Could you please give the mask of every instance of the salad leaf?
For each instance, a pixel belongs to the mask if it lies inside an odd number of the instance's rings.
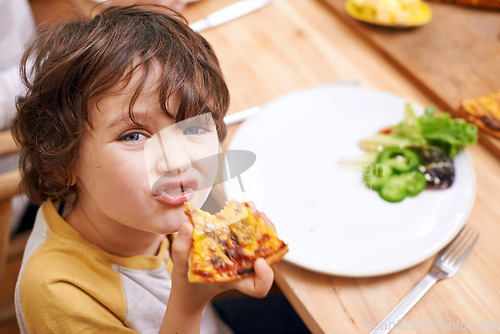
[[[473,144],[477,142],[477,125],[469,124],[464,119],[451,119],[449,114],[444,113],[437,116],[427,113],[418,118],[421,129],[421,133],[427,144],[440,147],[446,151],[451,158],[455,157],[459,152],[469,144]]]
[[[426,109],[424,115],[418,117],[412,107],[410,103],[406,103],[403,121],[394,126],[390,134],[377,134],[371,137],[361,140],[360,145],[362,149],[376,149],[380,151],[383,147],[394,146],[405,147],[409,145],[430,145],[440,147],[452,158],[468,145],[476,143],[478,138],[476,125],[467,123],[464,119],[452,119],[449,114],[443,113],[435,116],[435,107],[430,107]]]
[[[415,113],[409,102],[405,104],[404,118],[402,122],[397,125],[393,128],[393,133],[394,135],[406,138],[416,143],[424,144],[425,140],[422,134],[422,128],[418,118]]]
[[[425,115],[434,115],[434,113],[436,109],[436,107],[434,106],[429,106],[427,107],[426,107],[424,111]]]

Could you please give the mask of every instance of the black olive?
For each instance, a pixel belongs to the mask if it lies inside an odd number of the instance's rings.
[[[419,169],[424,175],[427,181],[427,189],[445,189],[449,187],[453,184],[455,177],[455,168],[453,159],[449,157],[443,149],[435,146],[413,146],[408,147],[419,155],[421,162]]]

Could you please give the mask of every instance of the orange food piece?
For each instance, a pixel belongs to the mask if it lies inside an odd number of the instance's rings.
[[[475,124],[482,130],[500,139],[500,91],[487,96],[484,96],[474,99],[463,101],[459,108],[458,113],[460,117],[462,117]]]

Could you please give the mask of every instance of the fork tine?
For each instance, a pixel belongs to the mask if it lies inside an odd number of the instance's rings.
[[[469,228],[466,233],[465,233],[455,249],[453,254],[449,256],[449,259],[450,263],[454,263],[461,257],[465,247],[470,243],[470,241],[474,236],[474,231],[470,228]]]
[[[469,238],[470,238],[472,230],[468,227],[466,226],[457,236],[452,245],[450,245],[449,249],[443,257],[443,259],[445,258],[450,262],[454,262],[460,253],[461,250],[464,244],[467,244]]]
[[[458,270],[462,266],[467,258],[471,252],[479,237],[480,233],[478,232],[477,232],[471,236],[472,240],[469,244],[468,246],[460,257],[461,258],[458,258],[456,263],[455,264]]]
[[[463,227],[460,231],[448,245],[443,249],[441,251],[438,256],[439,258],[443,260],[449,257],[450,253],[454,252],[455,250],[460,244],[463,239],[460,237],[466,234],[467,234],[469,230],[467,226]]]

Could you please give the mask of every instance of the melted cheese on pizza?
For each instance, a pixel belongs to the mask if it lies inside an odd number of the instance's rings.
[[[246,274],[253,272],[253,264],[257,258],[261,257],[266,259],[271,264],[280,259],[288,250],[286,244],[277,237],[273,229],[266,224],[260,217],[253,214],[247,205],[233,200],[226,205],[224,209],[214,215],[186,204],[185,211],[194,226],[193,233],[193,246],[190,256],[190,263],[189,278],[191,282],[223,282],[242,278]]]

